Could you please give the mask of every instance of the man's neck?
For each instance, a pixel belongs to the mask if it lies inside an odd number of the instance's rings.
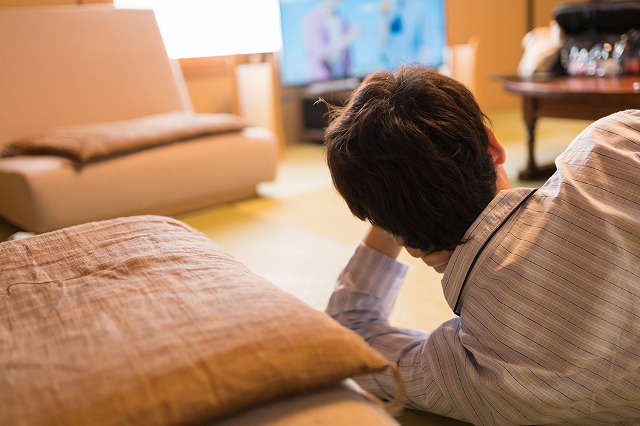
[[[496,176],[497,174],[496,183],[496,193],[506,189],[510,189],[511,185],[508,178],[503,166],[501,165],[496,165]]]

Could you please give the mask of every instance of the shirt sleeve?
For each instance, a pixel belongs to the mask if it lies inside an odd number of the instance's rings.
[[[388,320],[394,306],[408,268],[394,259],[379,252],[361,243],[353,256],[338,278],[336,288],[330,299],[326,312],[342,324],[356,332],[389,361],[396,364],[406,387],[408,406],[456,418],[458,414],[441,390],[431,370],[427,348],[430,334],[422,331],[403,329],[392,327]],[[389,399],[393,397],[396,385],[391,372],[354,378],[361,386],[379,397]]]

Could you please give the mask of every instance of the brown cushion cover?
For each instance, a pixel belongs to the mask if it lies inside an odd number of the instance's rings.
[[[212,420],[279,397],[321,388],[357,374],[384,370],[387,362],[354,333],[256,275],[194,229],[170,218],[146,216],[91,223],[16,241],[0,243],[0,274],[2,281],[0,304],[0,411],[3,424],[193,424]]]

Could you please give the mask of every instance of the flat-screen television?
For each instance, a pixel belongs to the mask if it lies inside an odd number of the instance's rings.
[[[347,81],[362,78],[373,71],[381,69],[394,69],[405,63],[418,63],[436,68],[443,64],[443,55],[446,42],[445,13],[445,0],[279,0],[282,32],[282,48],[279,54],[279,75],[283,86],[307,86],[315,83]]]

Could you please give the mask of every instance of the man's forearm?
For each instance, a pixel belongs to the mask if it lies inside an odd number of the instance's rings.
[[[397,262],[391,255],[396,255],[401,250],[397,244],[390,244],[390,235],[377,230],[366,236],[339,277],[336,288],[325,311],[339,322],[357,333],[388,360],[398,366],[405,383],[433,382],[429,371],[423,371],[420,353],[428,333],[415,330],[398,329],[391,326],[388,321],[406,273],[407,267]],[[367,390],[383,398],[393,395],[396,388],[395,379],[390,371],[371,376],[361,376],[355,380]],[[420,407],[424,396],[423,389],[418,389],[420,396],[409,405]],[[401,365],[402,356],[408,356],[408,361]]]
[[[391,312],[406,273],[407,267],[399,263],[394,258],[382,252],[387,249],[392,255],[396,250],[389,242],[388,236],[376,231],[366,236],[361,246],[356,251],[346,267],[340,275],[337,284],[326,311],[333,317],[346,326],[360,332],[369,325],[386,323]],[[375,248],[366,244],[367,240],[373,243]]]

